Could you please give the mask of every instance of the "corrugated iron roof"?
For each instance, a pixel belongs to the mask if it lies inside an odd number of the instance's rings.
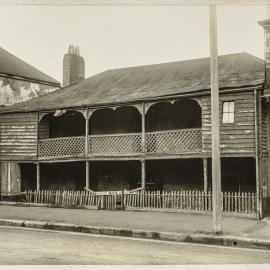
[[[0,74],[9,76],[16,77],[23,79],[25,79],[36,82],[44,83],[52,85],[58,86],[61,84],[60,83],[51,77],[40,71],[29,64],[18,58],[7,51],[0,47]]]
[[[179,94],[183,94],[210,89],[210,62],[209,58],[199,59],[152,65],[109,70],[84,80],[77,84],[64,88],[59,89],[52,93],[21,103],[2,109],[1,112],[13,111],[46,110],[61,108],[65,108],[86,106],[105,105],[109,103],[117,103],[132,102],[152,98]],[[239,53],[229,55],[219,56],[219,85],[220,89],[229,88],[235,89],[246,86],[254,86],[264,83],[264,61],[247,53]]]

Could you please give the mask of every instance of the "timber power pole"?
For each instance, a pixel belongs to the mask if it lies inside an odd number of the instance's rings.
[[[219,99],[218,76],[218,59],[217,36],[217,26],[216,5],[210,5],[209,8],[210,39],[210,51],[211,73],[211,122],[212,130],[211,134],[212,138],[212,195],[213,217],[213,229],[215,233],[222,233],[222,214],[221,191],[221,176],[220,153],[220,144],[219,121]]]

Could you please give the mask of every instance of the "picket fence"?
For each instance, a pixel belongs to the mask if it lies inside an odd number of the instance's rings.
[[[26,202],[33,203],[39,203],[63,206],[74,206],[99,209],[114,210],[121,209],[132,210],[147,210],[170,211],[204,212],[212,211],[212,196],[211,191],[207,192],[196,190],[186,190],[165,192],[155,191],[137,191],[133,193],[128,191],[118,192],[94,193],[86,191],[54,191],[43,190],[39,191],[26,191],[25,194]],[[256,215],[256,193],[238,192],[222,192],[222,204],[223,212],[226,212],[247,215]]]
[[[117,208],[117,195],[115,192],[111,192],[105,195],[99,195],[95,193],[91,193],[86,191],[63,191],[42,190],[38,191],[25,191],[26,202],[32,203],[43,204],[49,204],[61,206],[75,206],[89,208],[99,209],[116,210]]]
[[[196,190],[190,190],[186,191],[183,190],[179,191],[164,192],[154,191],[142,191],[135,194],[126,194],[124,202],[126,208],[130,208],[159,209],[175,211],[179,211],[202,212],[212,211],[212,193]],[[251,215],[256,214],[256,197],[255,193],[239,192],[222,192],[222,206],[223,212],[232,212],[240,214],[246,214]]]

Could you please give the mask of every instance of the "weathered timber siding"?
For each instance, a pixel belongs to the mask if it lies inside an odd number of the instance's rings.
[[[236,154],[241,156],[241,154],[246,155],[255,155],[255,121],[254,98],[253,92],[244,92],[246,93],[222,94],[220,96],[220,146],[221,154]],[[202,98],[202,134],[203,152],[211,152],[211,101],[210,96],[206,96]],[[235,101],[235,122],[232,124],[222,124],[222,101]]]
[[[267,170],[265,173],[265,177],[267,177],[267,195],[270,199],[270,166],[267,164],[270,164],[270,157],[269,153],[270,145],[270,105],[267,101],[265,104],[266,110],[266,120],[265,118],[266,126],[266,133],[265,138],[266,142],[267,154],[267,162],[266,160],[267,166]],[[270,205],[269,203],[269,207],[270,209]]]
[[[266,104],[263,102],[261,102],[261,97],[258,95],[259,96],[257,100],[258,112],[258,131],[259,135],[258,140],[259,152],[260,156],[266,156],[267,154],[267,113],[267,104]]]
[[[37,154],[37,138],[38,122],[37,113],[19,113],[15,114],[6,114],[0,115],[0,155],[2,159],[15,159],[20,158],[26,159],[30,157],[35,157]]]

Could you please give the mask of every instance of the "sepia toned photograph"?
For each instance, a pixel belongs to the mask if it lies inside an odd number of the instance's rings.
[[[71,1],[0,1],[0,268],[15,266],[26,269],[36,266],[155,266],[199,266],[214,269],[228,265],[237,269],[270,269],[270,1],[203,1],[172,0],[155,2],[150,0],[93,1],[89,0]]]

